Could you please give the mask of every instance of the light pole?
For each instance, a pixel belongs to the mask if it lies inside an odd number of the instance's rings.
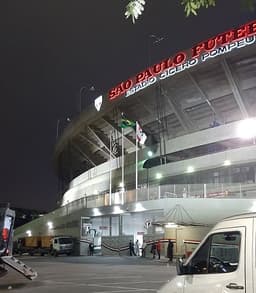
[[[84,91],[88,92],[89,91],[95,91],[95,87],[93,85],[91,86],[83,86],[80,88],[79,95],[79,111],[81,114],[82,110],[82,96]]]
[[[151,61],[152,57],[151,55],[153,47],[153,46],[158,45],[159,45],[159,44],[163,39],[164,41],[164,37],[157,36],[153,34],[152,34],[148,36],[148,66],[149,66],[153,65],[151,64],[152,60]]]
[[[63,119],[58,119],[56,125],[56,142],[58,140],[59,134],[60,130],[59,132],[60,128],[60,124],[62,121],[62,120]],[[69,122],[72,120],[68,117],[63,120],[63,121],[67,122]]]

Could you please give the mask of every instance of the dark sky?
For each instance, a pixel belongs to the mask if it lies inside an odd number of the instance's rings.
[[[134,26],[131,21],[124,18],[126,0],[22,0],[3,0],[0,5],[0,58],[1,135],[0,153],[1,157],[0,172],[1,183],[0,202],[10,202],[12,206],[39,209],[48,211],[56,207],[57,195],[57,179],[55,175],[52,161],[56,136],[57,121],[59,120],[60,132],[65,126],[65,118],[76,116],[79,105],[79,91],[82,86],[94,85],[98,93],[104,92],[148,66],[150,53],[151,62],[155,62],[170,56],[182,49],[188,49],[200,41],[256,18],[256,14],[243,9],[239,0],[217,0],[217,8],[203,9],[197,17],[186,18],[179,0],[148,0],[143,15]],[[153,45],[151,34],[165,38],[159,44]]]

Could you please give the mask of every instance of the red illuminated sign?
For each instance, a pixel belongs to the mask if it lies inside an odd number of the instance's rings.
[[[206,41],[200,43],[195,46],[188,52],[179,52],[173,57],[168,58],[154,65],[139,73],[134,77],[127,80],[121,83],[109,91],[108,96],[110,100],[113,100],[124,94],[129,96],[147,87],[156,82],[157,78],[164,79],[195,65],[206,60],[231,51],[235,48],[240,48],[252,44],[256,42],[256,20],[240,27],[218,35]]]

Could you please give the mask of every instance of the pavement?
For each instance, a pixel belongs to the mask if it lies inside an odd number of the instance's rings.
[[[23,256],[18,258],[38,272],[38,277],[32,281],[28,280],[10,268],[8,274],[4,277],[0,278],[0,292],[39,293],[43,292],[66,293],[81,293],[109,293],[114,292],[118,293],[135,292],[155,292],[159,289],[176,275],[176,269],[174,263],[169,263],[166,258],[159,259],[152,259],[137,257],[131,257],[127,256],[123,257],[93,256],[76,256],[78,257],[68,256],[53,257],[47,256],[42,257],[32,256]]]

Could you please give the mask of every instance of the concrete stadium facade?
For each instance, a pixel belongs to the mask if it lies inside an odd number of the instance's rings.
[[[79,115],[76,120],[70,123],[57,143],[55,155],[56,168],[60,178],[68,187],[63,194],[61,205],[58,209],[18,229],[15,233],[16,238],[26,235],[26,230],[31,230],[33,234],[68,234],[77,238],[77,250],[79,254],[86,254],[88,243],[93,241],[103,254],[126,254],[129,240],[147,241],[149,247],[153,240],[161,239],[163,246],[170,238],[176,243],[175,254],[183,254],[193,249],[196,244],[217,221],[227,216],[256,210],[256,156],[255,133],[246,138],[241,138],[240,128],[243,121],[255,122],[256,112],[256,21],[224,33],[198,44],[191,49],[177,54],[152,66],[114,87]],[[147,136],[145,145],[136,144],[136,132],[131,126],[121,130],[120,125],[123,116],[132,121],[137,121]],[[48,221],[54,223],[49,229]],[[248,125],[247,130],[254,127]]]

